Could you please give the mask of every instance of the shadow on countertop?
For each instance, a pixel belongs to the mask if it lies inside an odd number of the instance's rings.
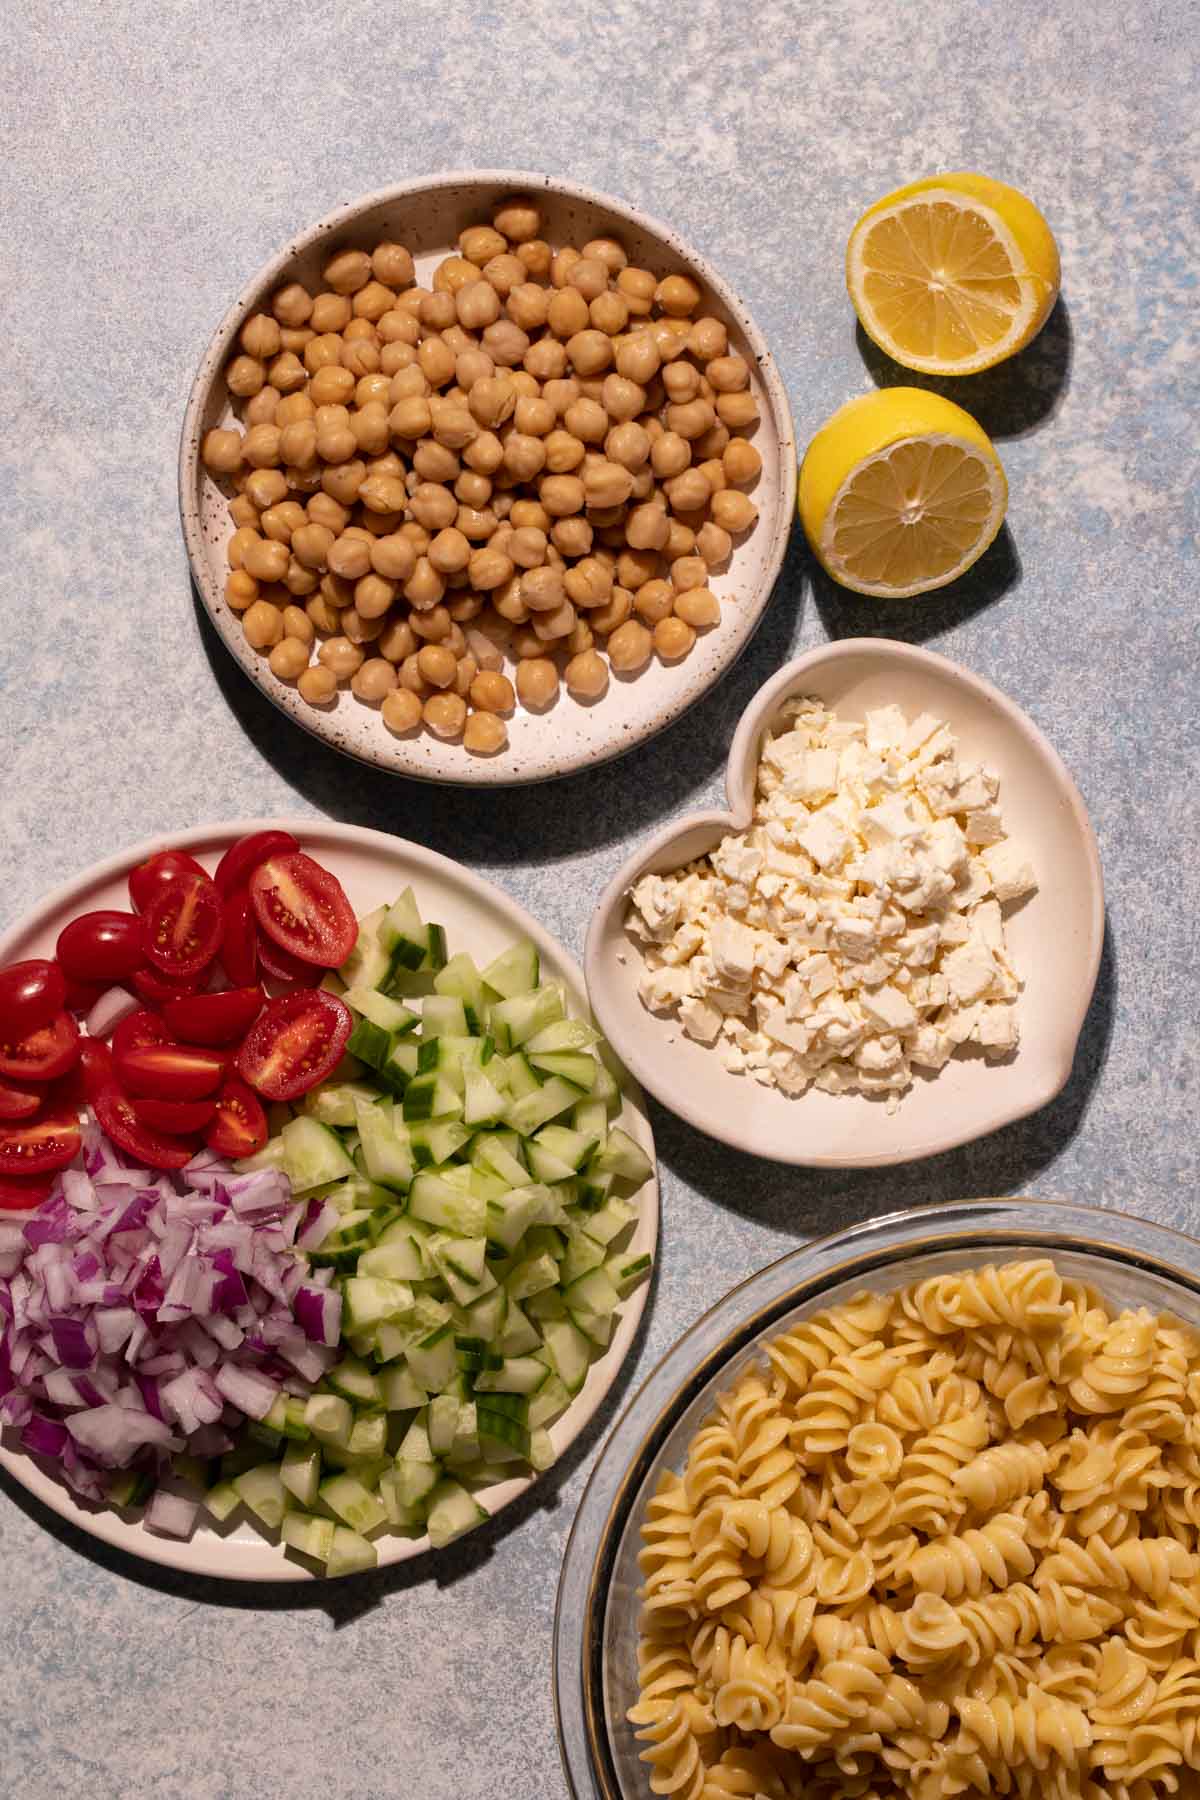
[[[428,1551],[410,1560],[352,1576],[291,1583],[243,1581],[205,1576],[160,1566],[93,1537],[59,1515],[26,1490],[7,1469],[0,1468],[0,1493],[67,1549],[94,1562],[112,1574],[192,1604],[268,1612],[324,1611],[336,1630],[352,1625],[397,1593],[424,1586],[448,1588],[471,1575],[490,1560],[501,1541],[541,1511],[554,1511],[560,1504],[559,1489],[605,1437],[639,1377],[634,1376],[655,1306],[659,1270],[656,1260],[645,1305],[634,1339],[610,1389],[594,1415],[565,1453],[522,1494],[477,1529],[438,1552]]]
[[[1061,407],[1070,382],[1073,353],[1073,335],[1068,307],[1061,294],[1041,331],[1025,349],[992,368],[973,375],[941,377],[908,369],[897,363],[874,343],[859,324],[856,328],[856,347],[869,375],[878,387],[919,386],[940,394],[970,413],[993,440],[1015,439],[1033,434],[1053,419]]]
[[[1079,1039],[1070,1077],[1056,1098],[1039,1111],[959,1148],[913,1163],[872,1170],[808,1169],[767,1162],[704,1136],[681,1119],[651,1101],[651,1114],[659,1160],[687,1185],[722,1206],[798,1242],[840,1230],[885,1213],[964,1199],[998,1197],[1020,1188],[1056,1159],[1081,1129],[1097,1081],[1106,1061],[1116,1012],[1117,986],[1115,947],[1107,920],[1097,982]]]
[[[714,688],[661,734],[608,763],[553,782],[497,789],[418,782],[362,764],[313,738],[273,704],[228,654],[193,583],[193,598],[202,643],[224,698],[251,743],[288,783],[316,807],[338,821],[397,833],[467,863],[502,864],[530,859],[551,860],[641,834],[681,808],[724,764],[735,727],[754,693],[789,656],[803,612],[805,575],[812,569],[798,524],[794,524],[783,568],[759,626],[740,657]]]

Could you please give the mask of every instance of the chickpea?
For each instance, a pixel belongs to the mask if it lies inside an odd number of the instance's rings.
[[[431,336],[424,339],[417,351],[418,366],[433,388],[440,388],[447,384],[455,375],[456,361],[455,353],[440,336]]]
[[[582,254],[575,246],[567,244],[561,247],[552,257],[550,272],[551,284],[559,290],[567,286],[571,269],[582,259]]]
[[[318,431],[316,442],[317,455],[327,464],[334,465],[345,463],[353,459],[358,448],[354,434],[348,427],[336,428],[322,432]]]
[[[311,378],[308,391],[309,396],[317,407],[330,403],[346,403],[353,394],[357,378],[352,371],[337,364],[325,364]]]
[[[482,347],[498,366],[508,368],[519,368],[530,347],[530,337],[510,319],[498,318],[495,322],[488,324],[483,331],[481,337]]]
[[[401,439],[412,441],[424,438],[429,431],[432,422],[429,401],[422,395],[409,395],[397,400],[388,416],[389,429],[392,435]]]
[[[651,441],[650,462],[653,472],[659,479],[664,481],[678,477],[689,467],[692,455],[690,444],[675,431],[665,431]]]
[[[495,365],[488,354],[475,346],[461,351],[457,354],[455,365],[455,379],[459,388],[468,395],[475,382],[493,377],[495,373]]]
[[[726,481],[730,486],[740,486],[754,481],[762,469],[762,458],[756,448],[743,438],[732,438],[722,455],[722,464]]]
[[[708,503],[712,490],[707,476],[699,468],[691,468],[665,482],[663,490],[672,508],[678,512],[690,512],[698,510]]]
[[[243,459],[251,468],[260,469],[278,467],[280,460],[280,445],[281,433],[274,424],[255,424],[244,436],[241,447]]]
[[[361,617],[370,620],[382,618],[394,602],[398,589],[396,583],[371,572],[360,577],[355,584],[354,597],[354,606]]]
[[[259,582],[243,569],[232,569],[225,583],[225,600],[232,610],[244,612],[259,598]]]
[[[671,401],[682,404],[695,398],[700,392],[700,374],[695,365],[684,359],[667,364],[662,373],[663,385]]]
[[[688,340],[688,351],[701,362],[708,363],[714,359],[725,355],[727,351],[727,334],[725,326],[713,316],[703,316],[693,321]]]
[[[585,447],[582,441],[566,430],[556,429],[543,440],[545,452],[545,467],[554,475],[563,475],[578,467],[585,457]]]
[[[695,550],[696,531],[680,517],[672,516],[670,520],[667,542],[663,552],[668,564],[693,555]],[[701,515],[691,513],[690,518],[700,519]]]
[[[632,474],[645,465],[650,455],[651,443],[649,436],[642,426],[631,420],[613,427],[607,435],[604,444],[605,454],[609,461],[625,468]]]
[[[307,290],[300,283],[291,283],[276,291],[271,302],[272,314],[282,327],[302,327],[309,321],[313,307],[312,299]]]
[[[524,244],[536,238],[541,226],[540,211],[529,196],[515,196],[502,203],[493,214],[493,223],[497,231],[512,244]]]
[[[464,652],[458,658],[453,691],[464,699],[468,698],[472,684],[478,672],[478,665],[473,656]]]
[[[202,441],[201,454],[205,466],[214,474],[231,474],[241,467],[243,456],[243,436],[238,430],[217,428],[206,433]]]
[[[575,605],[586,609],[601,606],[610,598],[613,587],[613,571],[593,555],[583,558],[564,572],[563,583],[566,594]]]
[[[578,291],[589,304],[607,291],[609,272],[604,262],[584,254],[571,264],[566,277],[567,285]]]
[[[292,352],[284,351],[273,359],[269,366],[267,373],[272,387],[283,395],[289,395],[303,388],[307,380],[307,373],[302,363]],[[278,411],[276,407],[276,421]]]
[[[633,474],[621,464],[605,460],[586,470],[583,478],[589,512],[594,516],[598,510],[610,510],[623,505],[631,497],[633,486]]]
[[[559,692],[559,675],[555,663],[543,655],[520,661],[516,670],[516,689],[522,705],[532,711],[545,711],[556,702]]]
[[[288,638],[294,638],[306,646],[311,646],[315,637],[315,629],[312,621],[300,606],[290,605],[284,609],[281,615],[285,634]]]
[[[427,481],[416,484],[408,498],[408,503],[413,519],[430,532],[439,531],[453,524],[458,508],[453,495],[444,487],[437,483]]]
[[[375,343],[362,338],[350,339],[347,334],[340,357],[340,366],[349,371],[355,378],[356,383],[366,376],[379,373],[382,361],[381,352]]]
[[[365,287],[371,276],[372,270],[371,258],[363,251],[348,249],[337,254],[326,263],[322,271],[323,278],[329,288],[339,295],[348,296]]]
[[[332,673],[338,682],[349,680],[359,668],[364,660],[363,652],[347,635],[328,638],[318,652],[319,662]]]
[[[522,499],[514,502],[509,520],[514,530],[526,527],[538,529],[544,532],[549,530],[551,521],[540,502],[534,499]]]
[[[645,407],[646,395],[643,386],[616,373],[605,376],[602,391],[602,404],[610,418],[618,424],[633,420]]]
[[[469,392],[467,403],[472,416],[479,425],[489,430],[508,420],[514,412],[518,398],[509,376],[485,375],[473,382]]]
[[[326,635],[338,632],[340,628],[340,612],[330,604],[324,595],[317,593],[308,599],[305,604],[305,611],[316,632]]]
[[[694,645],[696,633],[683,619],[673,616],[662,618],[654,627],[653,634],[654,649],[662,661],[669,662],[681,660],[689,654]]]
[[[465,636],[469,652],[475,659],[477,670],[481,669],[491,672],[502,672],[504,659],[501,651],[494,641],[475,625],[468,627]]]
[[[376,280],[371,280],[356,292],[353,298],[352,309],[355,320],[374,324],[394,307],[396,292],[389,286]]]
[[[542,383],[565,378],[567,371],[567,358],[565,346],[554,337],[544,336],[530,346],[523,359],[523,371]]]
[[[666,509],[656,501],[649,501],[631,509],[626,522],[626,536],[628,544],[634,549],[661,550],[667,542],[669,527]]]
[[[423,553],[417,559],[412,573],[405,582],[403,591],[410,604],[419,611],[427,611],[438,604],[445,593],[445,578],[433,565]]]
[[[468,572],[471,588],[481,592],[486,592],[498,587],[514,574],[514,565],[510,558],[502,552],[490,547],[476,549],[469,557]]]
[[[547,564],[527,570],[521,577],[519,589],[521,600],[526,608],[533,612],[551,612],[562,604],[566,596],[564,578],[561,572]]]
[[[306,393],[297,392],[284,397],[277,407],[274,422],[281,430],[294,423],[312,421],[315,417],[315,406]]]
[[[634,608],[643,619],[653,625],[671,615],[674,602],[674,590],[668,582],[660,579],[650,579],[634,595]]]
[[[462,697],[456,694],[443,692],[432,695],[425,703],[423,709],[424,722],[432,733],[443,740],[451,741],[462,737],[467,717],[467,706]]]
[[[665,317],[649,322],[644,329],[653,336],[661,361],[665,364],[683,355],[686,350],[686,330],[683,336],[673,328],[683,322]]]
[[[585,557],[593,547],[594,529],[589,519],[576,515],[556,520],[551,531],[552,548],[548,553],[548,558],[557,551],[560,559],[566,557]]]
[[[564,342],[589,326],[590,318],[588,303],[575,287],[564,287],[549,297],[546,313],[546,323],[552,336]]]
[[[726,354],[708,361],[705,373],[710,384],[717,393],[731,393],[744,390],[749,386],[749,365],[742,356]]]
[[[649,331],[640,330],[618,343],[615,356],[616,370],[619,376],[644,388],[657,375],[661,365],[661,359],[657,343]]]
[[[696,552],[702,559],[709,570],[719,567],[727,561],[731,553],[732,545],[730,533],[710,521],[705,523],[696,536]]]
[[[731,438],[730,430],[718,419],[714,425],[693,442],[692,447],[694,458],[703,461],[715,460],[721,457]]]
[[[300,674],[297,685],[300,696],[311,706],[327,706],[335,699],[337,692],[337,678],[331,670],[318,664],[308,668]]]
[[[568,690],[577,701],[590,701],[600,698],[608,688],[608,670],[601,656],[593,650],[587,650],[571,658],[563,672]]]
[[[413,260],[409,251],[399,244],[389,241],[382,241],[375,249],[371,257],[371,267],[375,279],[398,292],[412,284],[415,278]]]
[[[387,450],[389,439],[388,408],[382,400],[374,399],[360,406],[351,414],[350,427],[358,450],[368,456],[380,455]]]
[[[422,481],[452,482],[461,471],[461,463],[454,449],[447,444],[426,437],[420,441],[412,458],[412,468]],[[467,428],[474,429],[474,425],[464,408],[449,424],[448,429],[457,433]]]
[[[530,482],[540,473],[547,461],[546,443],[542,438],[514,431],[508,437],[504,447],[504,468],[514,482]]]
[[[498,436],[490,430],[482,430],[463,450],[462,459],[470,469],[481,475],[491,476],[500,468],[503,461],[503,446]]]
[[[522,596],[521,585],[521,578],[516,577],[504,584],[490,595],[492,609],[501,621],[509,625],[526,623],[530,617],[529,610]]]
[[[490,508],[477,509],[466,505],[460,505],[455,522],[458,529],[474,543],[485,543],[494,533],[498,521],[495,512]]]
[[[418,728],[422,720],[422,704],[417,695],[404,688],[397,688],[384,696],[381,711],[384,724],[396,735],[409,734]]]
[[[415,567],[417,553],[409,538],[393,533],[374,539],[369,551],[372,570],[385,579],[396,581],[406,581]]]
[[[280,434],[280,459],[291,468],[310,469],[317,461],[317,448],[318,438],[316,428],[311,420],[298,420],[285,425]]]
[[[334,537],[346,529],[350,521],[350,511],[330,495],[322,492],[314,495],[307,503],[306,510],[310,522],[325,526]]]
[[[618,291],[625,300],[631,313],[637,316],[645,316],[651,311],[657,286],[656,278],[647,270],[627,265],[619,271],[616,278]]]
[[[633,611],[633,594],[627,589],[619,586],[613,588],[609,599],[606,604],[589,612],[587,622],[595,634],[606,636],[624,624]]]
[[[268,601],[260,598],[252,603],[243,614],[243,630],[246,638],[253,648],[260,651],[273,648],[285,636],[280,610]]]
[[[323,368],[340,366],[340,358],[344,340],[335,332],[327,331],[320,333],[309,340],[304,349],[303,356],[304,365],[311,376],[315,376]]]
[[[348,297],[330,292],[324,292],[314,298],[309,324],[320,338],[341,332],[350,322],[352,315],[351,303]],[[305,357],[306,364],[311,370],[316,366],[309,361],[307,352],[313,341],[309,342]]]
[[[554,518],[560,518],[581,511],[585,503],[586,491],[583,482],[573,475],[563,473],[546,476],[539,485],[539,497],[547,512]]]
[[[429,691],[428,685],[421,674],[418,663],[418,654],[415,652],[402,661],[398,670],[398,685],[422,699],[428,695]]]
[[[609,368],[613,359],[612,340],[603,332],[591,329],[578,330],[566,342],[567,356],[578,377],[594,376]]]
[[[621,548],[614,572],[616,583],[635,592],[646,582],[656,578],[661,561],[657,552],[649,550],[635,550],[626,546]]]
[[[629,674],[636,673],[645,667],[652,653],[653,643],[651,632],[638,620],[629,619],[614,630],[609,637],[607,646],[610,662],[614,671]]]
[[[498,321],[501,311],[501,299],[495,287],[486,280],[471,283],[460,289],[455,298],[455,306],[458,322],[464,329],[474,332],[480,331]]]
[[[402,367],[410,366],[415,360],[420,334],[418,324],[411,314],[395,309],[380,320],[376,328],[381,341],[380,370],[390,375]]]
[[[625,330],[629,320],[629,309],[624,299],[618,294],[606,289],[594,297],[589,304],[589,322],[592,327],[614,338]]]
[[[293,500],[284,500],[264,510],[260,523],[261,529],[267,537],[289,546],[293,531],[304,526],[307,518],[303,508]]]
[[[396,673],[392,664],[379,655],[364,661],[351,678],[351,688],[356,697],[367,704],[378,704],[397,687]]]
[[[247,400],[243,414],[244,422],[249,428],[259,424],[268,425],[277,423],[275,417],[281,397],[275,387],[265,386],[259,392]]]
[[[468,716],[463,732],[463,746],[469,752],[479,755],[493,755],[506,748],[508,741],[508,733],[503,721],[492,712],[484,711],[473,711]]]
[[[355,583],[369,572],[371,567],[369,543],[357,532],[346,531],[327,549],[325,561],[330,570],[348,582]]]
[[[482,267],[483,279],[489,283],[501,300],[506,300],[515,288],[526,283],[528,271],[518,256],[506,250],[490,258]]]
[[[274,540],[262,538],[255,534],[253,541],[247,544],[244,553],[242,566],[248,574],[257,580],[265,582],[279,582],[287,570],[289,558],[288,546]]]
[[[581,397],[570,403],[563,415],[563,423],[567,432],[585,444],[599,444],[603,441],[609,426],[609,419],[604,407],[593,400]]]
[[[715,595],[705,586],[691,588],[677,594],[674,604],[675,615],[696,631],[709,629],[720,622],[720,605]]]
[[[225,377],[228,390],[240,398],[248,398],[258,393],[262,388],[266,379],[264,364],[258,358],[247,355],[238,355],[228,365]]]
[[[268,661],[271,673],[281,680],[293,683],[309,665],[309,647],[293,636],[285,636],[271,649]]]
[[[522,278],[507,292],[506,311],[511,321],[528,334],[539,329],[547,323],[551,296],[545,288],[527,280],[522,265]]]
[[[754,427],[760,416],[757,401],[753,393],[747,390],[733,393],[718,393],[715,406],[719,420],[732,431],[744,431]]]
[[[758,507],[744,494],[731,487],[714,496],[710,508],[713,522],[724,530],[736,535],[749,530],[758,517]]]
[[[669,430],[690,441],[701,436],[713,423],[716,415],[712,403],[700,397],[683,404],[669,404],[666,409],[666,422]]]
[[[380,655],[393,664],[401,663],[416,651],[418,642],[407,620],[395,619],[386,622],[377,644]]]
[[[476,708],[489,713],[507,713],[512,711],[515,704],[515,694],[512,684],[503,674],[486,668],[475,675],[469,686],[469,697]]]
[[[544,531],[535,527],[519,527],[512,532],[508,542],[507,554],[517,567],[524,570],[541,566],[546,561],[547,539]]]
[[[554,428],[556,416],[551,405],[543,397],[523,395],[517,399],[512,419],[517,433],[538,438],[546,438]]]

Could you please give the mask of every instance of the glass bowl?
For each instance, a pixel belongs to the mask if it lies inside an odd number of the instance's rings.
[[[1200,1241],[1119,1212],[1022,1198],[979,1200],[889,1215],[801,1247],[740,1284],[685,1333],[630,1401],[605,1445],[584,1493],[565,1553],[556,1606],[553,1663],[560,1750],[573,1800],[651,1800],[647,1772],[624,1714],[637,1697],[638,1549],[644,1508],[664,1468],[681,1469],[690,1440],[722,1391],[761,1357],[762,1343],[816,1312],[843,1302],[865,1287],[886,1292],[932,1276],[1029,1255],[1049,1255],[1061,1273],[1085,1281],[1122,1306],[1146,1306],[1200,1329]]]

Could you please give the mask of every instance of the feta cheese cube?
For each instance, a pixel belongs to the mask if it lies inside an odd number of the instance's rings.
[[[1019,1035],[1014,1008],[1009,1004],[986,1004],[981,1010],[975,1033],[978,1042],[988,1051],[996,1055],[1005,1055],[1017,1047]]]
[[[755,939],[752,931],[735,920],[725,916],[717,916],[710,927],[710,948],[717,976],[723,983],[734,986],[748,985],[754,968],[755,952]]]
[[[860,995],[860,1003],[868,1022],[885,1031],[906,1031],[917,1025],[917,1014],[909,999],[889,981],[872,990],[863,990]]]
[[[685,1034],[696,1041],[706,1044],[713,1043],[721,1029],[722,1017],[720,1012],[698,998],[685,997],[679,1006],[679,1014]]]
[[[843,824],[826,808],[813,815],[798,836],[798,842],[821,870],[834,868],[843,861],[850,846],[850,837]]]
[[[903,745],[908,731],[908,725],[900,706],[890,705],[885,707],[868,711],[866,715],[866,742],[868,750],[878,754]]]
[[[864,961],[873,955],[879,941],[876,927],[870,920],[852,915],[836,918],[831,926],[834,945],[846,956],[856,962]]]
[[[632,902],[644,924],[646,933],[652,940],[665,941],[671,936],[679,916],[681,899],[677,883],[654,874],[643,876],[632,891]]]
[[[1001,813],[996,806],[991,805],[968,810],[963,824],[966,838],[972,845],[985,845],[997,843],[1005,836]]]
[[[967,1004],[987,993],[992,984],[996,966],[992,956],[986,945],[976,939],[971,939],[943,957],[942,968],[952,995],[959,1004]]]
[[[999,901],[1008,902],[1037,889],[1037,881],[1032,867],[1023,854],[1008,838],[984,849],[980,859],[986,867],[993,892]]]

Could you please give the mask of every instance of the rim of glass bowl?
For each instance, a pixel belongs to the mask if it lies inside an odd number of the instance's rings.
[[[805,1244],[739,1283],[683,1334],[630,1399],[602,1450],[584,1490],[565,1550],[555,1610],[553,1649],[554,1698],[560,1753],[573,1800],[627,1800],[612,1757],[604,1700],[606,1603],[612,1570],[634,1501],[673,1426],[699,1393],[748,1346],[787,1314],[851,1279],[869,1283],[872,1274],[925,1254],[960,1254],[979,1260],[1026,1250],[1083,1254],[1165,1281],[1194,1298],[1200,1311],[1200,1240],[1120,1211],[1082,1204],[1019,1198],[980,1199],[892,1213]],[[1197,1272],[1180,1265],[1186,1255]]]

